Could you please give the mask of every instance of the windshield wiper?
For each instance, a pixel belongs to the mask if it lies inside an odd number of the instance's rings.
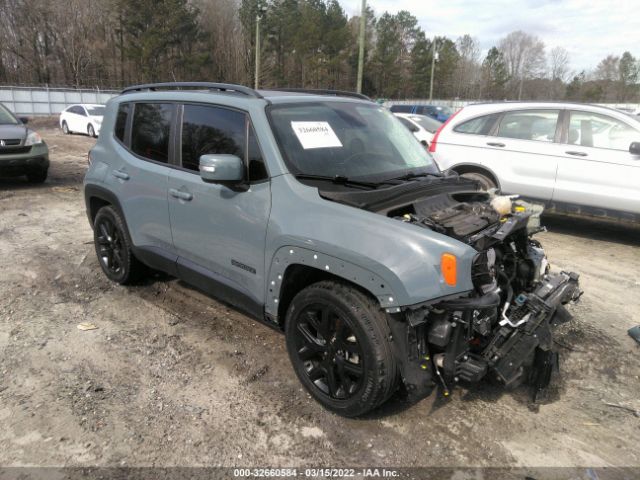
[[[295,174],[294,176],[299,179],[318,180],[325,181],[329,181],[335,184],[346,185],[359,186],[371,188],[377,188],[381,183],[368,182],[353,180],[345,176],[340,175],[330,176],[319,175],[305,174]]]
[[[411,172],[404,175],[390,179],[391,180],[409,180],[415,178],[432,176],[433,177],[441,178],[443,175],[439,173],[415,173]]]

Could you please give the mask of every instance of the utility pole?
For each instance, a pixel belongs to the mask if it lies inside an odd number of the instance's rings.
[[[261,13],[259,9],[256,19],[256,29],[255,36],[256,34],[255,47],[255,75],[254,88],[257,90],[259,87],[260,63],[260,29]]]
[[[362,93],[363,74],[364,64],[365,37],[366,29],[366,0],[362,0],[362,4],[360,20],[359,45],[358,72],[357,70],[357,93]]]
[[[433,85],[434,81],[435,63],[437,59],[436,41],[436,37],[434,35],[434,39],[432,45],[432,62],[431,67],[430,86],[429,101],[431,102],[433,98]]]

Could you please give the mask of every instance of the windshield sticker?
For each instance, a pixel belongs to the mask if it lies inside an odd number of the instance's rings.
[[[315,122],[305,122],[293,121],[291,124],[293,130],[304,149],[329,148],[344,147],[328,122],[317,121]]]

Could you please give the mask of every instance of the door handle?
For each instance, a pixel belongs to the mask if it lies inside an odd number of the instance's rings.
[[[577,156],[585,157],[589,155],[588,154],[584,152],[576,151],[566,151],[565,153],[570,155]]]
[[[193,197],[191,193],[178,190],[178,189],[171,188],[169,191],[170,195],[174,197],[175,198],[186,201],[191,201]]]
[[[503,143],[495,142],[488,142],[487,144],[488,146],[497,147],[504,147],[507,146]]]
[[[131,178],[130,177],[127,173],[120,170],[113,170],[112,173],[112,175],[118,178],[123,180],[127,180]]]

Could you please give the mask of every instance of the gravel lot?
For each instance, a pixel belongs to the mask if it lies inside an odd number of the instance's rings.
[[[539,235],[554,267],[582,273],[583,301],[571,309],[576,319],[563,327],[559,342],[562,375],[547,404],[531,406],[526,390],[507,391],[485,384],[472,391],[457,389],[449,401],[433,396],[413,406],[396,399],[365,419],[347,420],[326,412],[303,391],[289,364],[282,335],[205,296],[174,279],[159,276],[140,286],[124,288],[108,282],[98,265],[84,208],[81,183],[92,138],[64,135],[51,127],[40,130],[52,150],[50,178],[43,186],[31,186],[21,179],[0,181],[0,466],[121,466],[371,466],[640,466],[640,419],[631,410],[640,410],[640,348],[625,332],[640,321],[640,234],[636,229],[562,218],[546,218],[549,232]],[[99,329],[81,332],[76,326],[82,322],[93,322]]]

